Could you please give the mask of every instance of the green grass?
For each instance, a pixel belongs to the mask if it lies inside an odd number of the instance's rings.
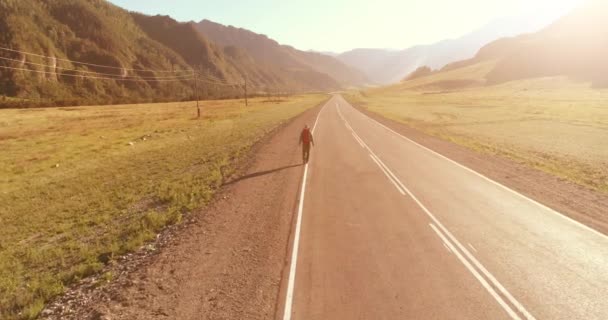
[[[589,83],[579,83],[563,78],[544,78],[516,81],[494,86],[479,86],[463,89],[437,89],[437,83],[457,79],[480,79],[485,69],[484,65],[477,65],[467,68],[463,68],[418,79],[390,87],[374,89],[362,92],[352,92],[346,97],[353,103],[427,133],[465,146],[479,152],[500,155],[582,185],[608,193],[608,90],[592,89]]]
[[[208,203],[225,176],[233,172],[235,162],[257,141],[276,126],[327,99],[324,95],[293,96],[280,103],[265,102],[254,98],[246,109],[241,101],[211,101],[202,103],[203,117],[199,120],[193,118],[197,110],[192,102],[98,107],[83,107],[0,110],[0,224],[4,227],[0,237],[0,319],[31,318],[38,314],[48,299],[62,292],[66,285],[99,271],[109,259],[142,246],[168,224],[179,223],[185,214]]]

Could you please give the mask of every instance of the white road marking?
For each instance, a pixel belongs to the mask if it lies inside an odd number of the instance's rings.
[[[418,205],[439,227],[456,245],[465,255],[492,283],[517,309],[520,312],[529,320],[535,320],[535,318],[524,308],[522,304],[513,297],[503,285],[473,256],[449,231],[420,201],[408,188],[403,185],[403,184],[377,156],[365,142],[364,143],[368,150],[384,167],[393,177],[395,182],[403,189],[399,191],[404,190]],[[501,303],[502,299],[498,296],[501,300],[497,300],[501,306],[505,302]],[[520,319],[516,314],[516,319]],[[490,292],[493,297],[495,296]]]
[[[353,136],[361,146],[362,148],[366,148],[363,142],[350,125],[346,120],[342,114],[340,110],[339,106],[336,102],[336,109],[338,114],[347,128],[350,130]]]
[[[477,249],[470,243],[468,243],[469,247],[474,251],[477,252]]]
[[[452,252],[451,250],[445,242],[441,242],[443,243],[443,245],[449,253],[453,253]]]
[[[365,147],[362,142],[354,132],[351,132],[356,141],[357,141],[362,148],[366,148]]]
[[[457,251],[449,240],[431,223],[429,224],[432,229],[439,237],[452,251],[456,256],[483,286],[495,299],[511,317],[512,319],[517,320],[521,320],[521,318],[517,315],[488,283],[466,259]]]
[[[370,156],[373,161],[374,161],[386,176],[402,195],[405,195],[405,193],[403,189],[394,181],[388,173],[383,167],[376,159],[371,153]]]
[[[398,183],[401,187],[402,189],[406,189],[405,188],[400,182],[393,172],[388,168],[376,154],[372,152],[370,148],[363,142],[366,147],[373,157],[374,158],[375,158],[382,168],[390,175],[392,179]]]
[[[290,320],[292,315],[293,297],[294,293],[296,270],[299,247],[301,229],[301,225],[305,192],[308,173],[308,162],[305,166],[304,170],[297,215],[296,226],[293,243],[290,267],[287,290],[284,307],[284,313],[283,320]],[[318,114],[311,133],[314,133],[320,116],[326,106],[326,104]]]
[[[451,159],[443,155],[408,138],[386,126],[374,119],[366,115],[362,112],[354,108],[353,108],[362,115],[373,122],[405,140],[412,143],[417,146],[465,170],[478,176],[479,177],[516,195],[531,202],[536,205],[546,210],[559,216],[572,223],[605,239],[608,239],[608,235],[588,226],[565,215],[547,206],[512,189],[474,170]]]

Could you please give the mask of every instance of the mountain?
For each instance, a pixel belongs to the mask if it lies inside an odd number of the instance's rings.
[[[321,90],[325,88],[335,88],[339,85],[331,79],[322,79],[315,85],[301,81],[293,81],[288,74],[281,72],[277,69],[258,65],[245,49],[239,47],[218,45],[210,41],[198,31],[194,23],[180,23],[167,16],[149,16],[138,13],[130,13],[136,24],[152,39],[171,49],[183,58],[185,62],[201,71],[210,78],[226,82],[244,84],[244,78],[247,78],[248,86],[252,88],[278,87],[282,89],[299,90]],[[202,90],[206,92],[212,89],[216,89],[212,83],[203,83]]]
[[[476,63],[493,59],[497,61],[496,66],[488,73],[487,78],[488,83],[500,83],[518,79],[564,75],[576,80],[588,81],[597,87],[608,87],[608,28],[608,4],[602,1],[595,1],[581,7],[537,33],[495,42],[483,48],[471,62]]]
[[[255,45],[242,46],[237,43],[230,44],[223,41],[216,43],[200,32],[198,24],[178,22],[167,16],[149,16],[127,11],[104,0],[55,0],[51,1],[23,0],[18,1],[0,0],[0,96],[16,97],[29,103],[82,104],[123,103],[146,101],[170,101],[191,99],[195,96],[192,69],[204,74],[199,79],[199,92],[203,98],[241,96],[245,79],[252,90],[327,91],[364,81],[362,75],[333,58],[320,54],[306,53],[284,46],[280,46],[282,56],[273,55],[262,64],[259,51],[251,50]],[[266,39],[263,45],[272,40]]]
[[[561,76],[566,76],[574,80],[589,82],[596,87],[608,87],[608,24],[608,4],[602,1],[593,1],[582,6],[543,29],[535,33],[497,40],[485,46],[471,59],[453,63],[440,70],[444,73],[466,68],[471,69],[481,65],[490,66],[484,73],[485,84],[498,84],[515,80],[544,77]]]
[[[146,81],[153,77],[163,77],[163,73],[148,70],[176,70],[175,75],[185,75],[190,66],[174,51],[147,37],[134,22],[128,12],[104,1],[71,1],[67,0],[43,1],[28,0],[4,1],[0,2],[0,42],[3,47],[19,51],[0,50],[0,66],[7,67],[0,69],[0,94],[34,100],[65,100],[70,102],[119,101],[134,101],[145,98],[157,99],[172,96],[178,91],[181,97],[191,95],[191,90],[187,81],[178,81],[163,85],[159,82]],[[90,75],[94,72],[99,77],[103,76],[120,78],[124,75],[134,81],[120,81],[77,77],[76,75]],[[108,66],[103,67],[73,63],[68,60],[80,61],[85,63]]]
[[[500,39],[485,45],[473,58],[451,63],[441,69],[413,79],[406,79],[400,87],[446,90],[455,90],[475,86],[494,85],[512,81],[538,78],[567,77],[572,81],[588,83],[597,88],[608,88],[608,50],[608,3],[601,1],[589,2],[554,22],[554,23],[535,33]]]
[[[231,26],[227,26],[207,20],[203,20],[197,24],[197,28],[200,32],[219,45],[240,47],[245,49],[255,60],[259,64],[269,68],[277,68],[285,72],[292,73],[296,76],[311,77],[315,73],[334,79],[342,86],[361,85],[368,82],[366,76],[354,67],[350,67],[328,55],[309,51],[301,51],[289,46],[282,45],[264,35],[258,34],[248,30]]]
[[[496,20],[475,31],[456,39],[445,40],[429,45],[416,46],[403,50],[371,49],[356,49],[342,54],[336,57],[346,64],[360,69],[374,82],[382,84],[394,83],[399,81],[421,66],[427,66],[433,69],[439,69],[451,62],[471,58],[482,47],[492,41],[500,38],[537,30],[551,22],[552,17],[541,19],[534,19],[528,16],[520,16]]]

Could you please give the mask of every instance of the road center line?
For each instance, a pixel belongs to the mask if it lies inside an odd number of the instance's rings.
[[[470,243],[468,243],[469,247],[475,252],[477,252],[477,249]]]
[[[385,174],[389,181],[393,182],[392,183],[402,195],[406,195],[404,191],[397,183],[388,173],[383,167],[376,159],[371,153],[370,155],[371,159],[375,162],[382,171]]]
[[[304,199],[308,174],[308,162],[305,166],[302,180],[301,189],[299,200],[298,210],[296,223],[296,227],[294,235],[290,267],[287,290],[284,306],[284,311],[283,320],[290,320],[292,315],[292,310],[294,293],[296,270],[299,247]],[[312,129],[313,134],[315,130],[320,116],[326,105],[319,111]]]
[[[362,142],[357,136],[354,132],[351,132],[356,141],[357,141],[362,148],[366,148],[365,147]]]
[[[608,234],[605,234],[576,220],[541,203],[490,178],[478,172],[443,155],[410,139],[379,122],[360,111],[355,108],[353,108],[365,118],[369,120],[399,137],[453,164],[507,191],[529,201],[538,206],[572,223],[605,239],[608,239]]]
[[[430,223],[431,228],[438,236],[443,242],[456,256],[482,285],[495,299],[500,305],[509,315],[512,319],[517,320],[521,320],[521,319],[489,284],[469,262],[468,260],[463,257],[459,251],[457,251],[450,241],[441,233],[434,224]]]
[[[441,242],[443,243],[443,245],[449,253],[453,253],[452,252],[451,250],[445,242]]]
[[[388,172],[390,172],[394,179],[401,187],[418,205],[435,223],[456,245],[465,255],[492,283],[517,309],[520,312],[524,315],[526,319],[531,320],[535,319],[523,306],[520,302],[516,300],[500,282],[476,259],[450,232],[420,201],[390,170],[387,166],[382,163]],[[376,159],[380,160],[367,144],[364,143],[368,150]],[[520,319],[518,317],[513,319]],[[500,301],[496,300],[500,303]]]

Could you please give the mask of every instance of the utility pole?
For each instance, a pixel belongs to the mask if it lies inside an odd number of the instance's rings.
[[[200,119],[201,115],[200,107],[199,103],[200,97],[199,98],[198,81],[198,76],[196,72],[194,74],[194,84],[196,97],[197,101],[196,100],[197,112],[197,119]]]
[[[247,84],[247,77],[245,77],[245,83],[244,87],[245,91],[245,103],[247,107],[248,105],[248,99]]]

